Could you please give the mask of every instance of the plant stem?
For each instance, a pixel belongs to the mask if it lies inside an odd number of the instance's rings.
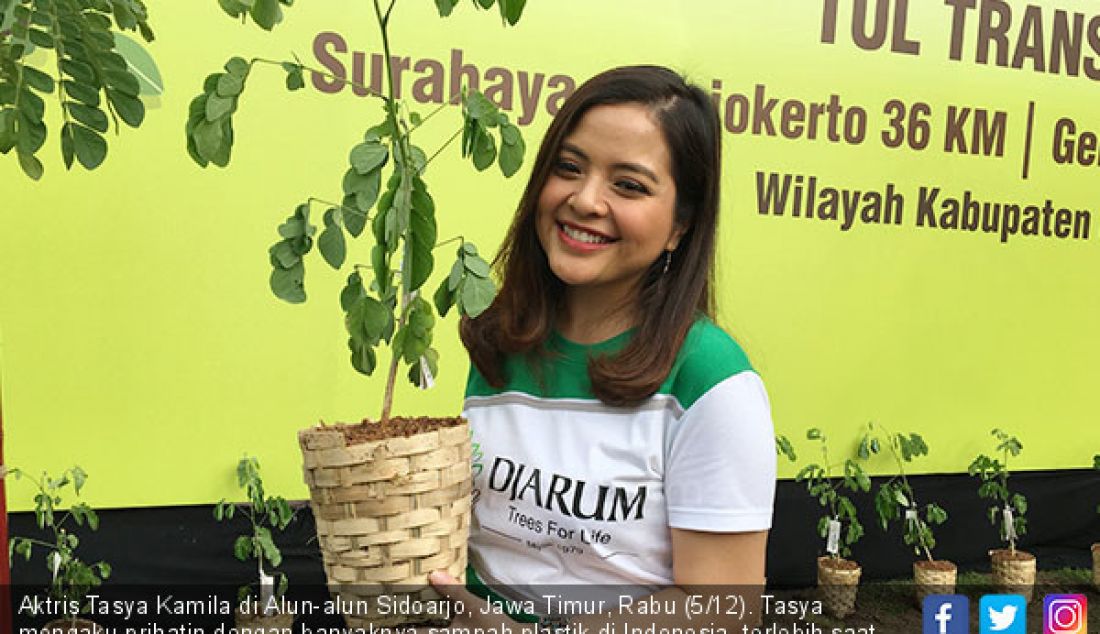
[[[463,129],[461,128],[453,134],[447,141],[440,146],[432,156],[427,159],[422,170],[427,168],[428,165],[462,133]]]
[[[294,62],[297,65],[304,71],[308,71],[314,74],[322,76],[332,80],[340,82],[346,86],[349,86],[363,90],[370,96],[379,98],[384,100],[386,97],[378,93],[368,86],[362,84],[333,74]],[[276,60],[256,57],[250,61],[250,65],[257,63],[263,63],[273,65],[282,66],[283,62]]]

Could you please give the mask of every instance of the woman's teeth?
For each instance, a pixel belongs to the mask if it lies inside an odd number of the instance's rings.
[[[566,235],[575,240],[582,242],[595,244],[612,242],[609,239],[582,231],[566,225],[560,225]]]

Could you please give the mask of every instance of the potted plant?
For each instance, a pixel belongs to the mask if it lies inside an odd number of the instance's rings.
[[[10,555],[21,555],[29,561],[36,547],[44,548],[46,565],[52,577],[48,591],[50,598],[57,601],[64,616],[47,623],[42,630],[42,634],[96,633],[104,631],[100,625],[79,616],[89,610],[86,598],[90,591],[99,586],[110,576],[111,568],[106,562],[86,563],[76,555],[80,539],[65,524],[70,518],[78,526],[86,525],[93,531],[98,530],[99,520],[95,511],[83,502],[74,503],[62,515],[63,501],[62,494],[71,484],[74,495],[78,497],[87,477],[79,466],[73,466],[55,479],[44,472],[40,478],[35,478],[17,469],[11,469],[6,473],[18,479],[25,477],[35,485],[34,512],[38,528],[52,535],[52,542],[29,537],[13,537],[9,544]]]
[[[438,353],[432,348],[433,326],[452,309],[472,318],[489,306],[496,292],[486,262],[473,244],[460,237],[437,243],[436,206],[423,175],[446,146],[461,138],[461,153],[482,171],[497,163],[506,177],[519,171],[525,147],[519,130],[497,106],[475,90],[453,95],[432,112],[422,116],[394,97],[389,27],[395,1],[373,0],[389,81],[385,95],[376,94],[385,114],[350,151],[339,204],[309,197],[278,229],[280,240],[270,248],[270,288],[277,297],[294,304],[305,301],[304,258],[316,244],[324,262],[338,271],[348,263],[348,239],[367,234],[374,244],[364,252],[366,264],[353,264],[339,299],[353,368],[369,376],[379,367],[377,349],[385,344],[390,350],[381,412],[376,421],[351,425],[319,426],[299,432],[305,473],[330,587],[344,598],[366,605],[344,619],[353,627],[388,626],[424,621],[432,616],[420,613],[387,614],[377,608],[380,594],[409,594],[421,598],[438,598],[428,584],[427,573],[442,568],[458,579],[464,579],[471,490],[470,433],[463,418],[391,417],[394,388],[400,364],[406,364],[408,380],[421,388],[430,388],[438,371]],[[228,164],[234,140],[232,120],[255,67],[273,65],[285,71],[288,90],[302,89],[307,71],[366,90],[371,89],[293,61],[234,58],[204,82],[203,93],[192,100],[186,129],[188,153],[201,166]],[[414,143],[422,124],[450,105],[461,105],[462,121],[444,145],[430,154]],[[220,0],[221,7],[236,17],[251,16],[262,28],[273,29],[289,0]],[[458,255],[429,302],[422,295],[435,266],[435,248],[454,242]],[[526,0],[480,0],[474,5],[486,9],[497,3],[503,21],[516,24]],[[436,0],[440,16],[450,15],[458,0]],[[324,208],[320,235],[310,216],[318,204]]]
[[[805,465],[796,476],[796,481],[804,482],[810,495],[816,499],[825,511],[818,521],[817,527],[819,535],[825,540],[826,555],[817,558],[817,583],[825,610],[837,618],[842,618],[853,612],[861,573],[860,564],[847,558],[851,556],[851,546],[863,536],[864,529],[858,518],[855,506],[843,490],[868,492],[872,483],[860,465],[849,457],[841,463],[831,463],[828,449],[827,438],[819,428],[810,428],[806,434],[807,440],[819,441],[822,461]],[[792,462],[797,459],[788,441],[782,451]],[[834,476],[833,471],[843,467],[843,476]]]
[[[0,154],[8,154],[14,149],[21,169],[32,179],[40,179],[45,169],[37,155],[49,135],[45,121],[46,103],[55,92],[60,104],[60,142],[65,167],[71,168],[75,160],[88,170],[95,169],[104,161],[108,148],[105,136],[113,124],[117,134],[120,121],[131,127],[141,126],[146,109],[140,99],[141,80],[120,52],[118,41],[123,31],[138,31],[146,42],[153,40],[144,3],[139,0],[112,0],[108,2],[89,2],[85,0],[0,0]],[[53,59],[38,63],[29,58],[36,48],[51,51]]]
[[[1021,494],[1011,492],[1008,487],[1009,472],[1008,461],[1010,456],[1015,457],[1022,451],[1022,445],[1018,439],[999,429],[993,429],[991,433],[997,440],[996,452],[1000,453],[1001,459],[993,458],[983,454],[978,455],[968,467],[968,473],[979,478],[981,482],[978,492],[980,497],[994,501],[989,510],[989,518],[992,524],[999,526],[1000,538],[1009,545],[1007,549],[990,550],[993,584],[1008,592],[1022,594],[1030,601],[1032,597],[1036,573],[1036,558],[1030,553],[1018,550],[1015,543],[1026,531],[1027,499]]]
[[[933,552],[936,542],[932,526],[943,525],[947,518],[946,510],[934,503],[920,504],[906,474],[905,465],[914,459],[928,453],[928,446],[919,434],[891,433],[880,425],[869,423],[867,431],[859,446],[858,454],[865,459],[886,449],[894,461],[897,473],[880,485],[874,499],[876,513],[883,529],[887,530],[892,521],[902,520],[903,542],[911,547],[916,555],[923,558],[914,562],[913,567],[917,604],[921,604],[925,596],[932,594],[953,594],[957,577],[957,566],[951,561],[934,559]]]
[[[280,610],[281,598],[285,596],[288,584],[287,576],[280,572],[275,576],[268,574],[282,563],[282,554],[273,537],[273,530],[283,531],[294,516],[287,501],[282,496],[269,496],[265,493],[258,460],[254,457],[245,456],[239,461],[236,469],[238,485],[245,490],[249,503],[239,505],[222,500],[214,507],[214,516],[218,521],[232,520],[239,508],[249,521],[252,530],[237,537],[234,544],[234,556],[242,562],[255,561],[259,573],[256,582],[242,586],[238,590],[238,607],[235,613],[235,622],[238,629],[256,634],[278,634],[293,628],[294,614]]]
[[[1092,544],[1091,548],[1093,567],[1092,566],[1094,586],[1100,589],[1100,542]],[[1100,471],[1100,454],[1095,454],[1094,459],[1093,468]],[[1100,513],[1100,504],[1097,507],[1097,513]]]

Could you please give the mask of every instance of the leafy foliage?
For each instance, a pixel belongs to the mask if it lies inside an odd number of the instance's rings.
[[[139,127],[144,120],[145,108],[138,96],[140,91],[139,79],[116,48],[116,33],[128,30],[138,31],[147,42],[153,39],[144,3],[139,0],[0,0],[0,24],[10,23],[10,30],[0,30],[0,153],[7,154],[14,150],[21,168],[32,179],[40,179],[45,169],[37,156],[48,136],[45,114],[45,97],[57,93],[63,122],[59,135],[64,163],[70,169],[75,160],[88,170],[94,169],[104,162],[108,148],[105,136],[113,120],[117,133],[120,121],[131,127]],[[53,65],[48,69],[32,66],[28,56],[36,48],[53,50]]]
[[[947,519],[947,512],[935,502],[920,506],[906,475],[904,465],[921,456],[928,454],[928,446],[920,435],[915,433],[908,434],[892,433],[870,422],[859,446],[857,454],[865,460],[886,449],[894,459],[899,473],[880,485],[874,500],[876,512],[883,530],[887,530],[891,522],[904,518],[903,531],[903,542],[913,548],[915,554],[933,560],[932,552],[936,543],[933,526],[942,525]]]
[[[78,536],[67,529],[65,524],[70,518],[79,526],[87,525],[90,530],[98,530],[99,518],[95,511],[82,501],[72,505],[62,514],[63,494],[70,485],[77,498],[88,477],[79,466],[74,466],[54,478],[43,472],[40,479],[34,478],[17,469],[11,469],[7,474],[19,479],[26,477],[35,485],[34,512],[38,528],[53,534],[52,543],[26,537],[12,537],[9,543],[9,559],[19,554],[29,561],[35,549],[40,548],[46,552],[45,562],[52,579],[48,592],[51,597],[67,604],[81,605],[81,611],[86,611],[85,599],[91,590],[101,585],[111,574],[111,566],[102,561],[88,565],[78,557],[76,551],[80,542]]]
[[[831,520],[839,522],[844,536],[837,543],[837,553],[831,556],[851,557],[851,546],[864,536],[864,528],[858,518],[856,509],[850,498],[842,493],[843,488],[854,492],[870,490],[871,480],[859,464],[850,458],[841,463],[830,463],[827,438],[819,428],[810,428],[806,435],[807,440],[816,441],[820,444],[821,462],[808,464],[799,471],[795,478],[797,482],[804,482],[810,495],[815,498],[826,511],[819,519],[817,526],[819,536],[827,539]],[[797,459],[793,447],[787,437],[779,436],[777,440],[777,450],[793,462]],[[833,476],[833,469],[843,467],[843,475],[838,477]]]
[[[1026,534],[1027,523],[1025,517],[1028,507],[1026,498],[1021,494],[1011,492],[1008,487],[1008,480],[1010,473],[1008,469],[1008,459],[1019,455],[1022,450],[1022,445],[1018,439],[999,429],[994,428],[990,433],[999,441],[995,451],[1001,454],[1001,460],[980,453],[967,468],[970,475],[979,477],[981,484],[978,491],[980,497],[996,502],[988,508],[990,523],[999,526],[1001,538],[1009,544],[1010,550],[1015,551],[1017,537]],[[1012,511],[1006,514],[1006,510]]]
[[[214,507],[214,516],[218,521],[231,520],[239,507],[250,522],[252,531],[237,537],[234,543],[234,556],[239,560],[245,562],[252,560],[256,561],[260,575],[264,575],[265,563],[276,569],[282,562],[282,554],[274,540],[272,530],[283,531],[295,516],[286,500],[280,496],[269,496],[265,493],[258,460],[254,457],[245,456],[237,464],[237,478],[239,487],[245,490],[249,500],[248,504],[238,506],[223,499]],[[285,594],[288,584],[286,575],[279,572],[276,597]],[[242,602],[252,590],[249,585],[239,587],[238,597]]]
[[[481,258],[475,245],[460,238],[455,262],[429,302],[423,299],[423,288],[435,270],[435,248],[453,241],[438,242],[437,205],[423,176],[431,161],[461,134],[461,153],[481,172],[496,163],[504,176],[511,177],[521,168],[526,147],[518,127],[491,101],[476,91],[461,91],[425,117],[395,99],[392,84],[387,95],[374,95],[382,101],[383,118],[365,130],[362,140],[351,147],[340,183],[342,195],[338,204],[312,198],[299,205],[278,229],[280,240],[269,248],[271,290],[278,298],[294,304],[306,301],[304,257],[313,249],[317,227],[309,219],[313,204],[325,205],[316,245],[324,262],[333,269],[353,268],[340,295],[352,367],[361,374],[372,375],[378,367],[378,348],[384,343],[392,348],[381,422],[388,420],[398,362],[408,365],[407,377],[415,386],[430,387],[438,370],[438,353],[432,346],[436,313],[443,318],[453,306],[463,316],[476,317],[490,305],[496,293],[488,262]],[[207,76],[202,93],[192,101],[186,128],[188,154],[202,167],[228,165],[234,143],[233,118],[255,64],[277,64],[284,73],[287,90],[300,90],[305,84],[305,72],[327,74],[304,66],[299,59],[280,61],[234,57],[225,64],[225,71]],[[449,104],[461,102],[462,127],[430,157],[412,138],[422,124]],[[218,0],[224,10],[232,16],[252,20],[269,31],[282,19],[280,5],[290,5],[289,0]],[[496,5],[505,24],[515,25],[522,13],[526,0],[474,0],[475,7],[486,10]],[[391,61],[388,27],[395,1],[373,0],[388,68]],[[369,264],[354,263],[351,242],[368,232],[373,244],[369,250]],[[435,0],[440,16],[451,15],[458,0]],[[346,78],[327,76],[351,84]]]

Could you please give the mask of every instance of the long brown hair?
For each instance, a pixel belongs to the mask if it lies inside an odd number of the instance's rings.
[[[556,161],[562,143],[587,111],[600,104],[637,103],[647,107],[655,118],[668,145],[676,191],[675,221],[686,229],[664,273],[666,258],[660,256],[643,276],[637,299],[638,322],[633,338],[617,353],[590,359],[588,369],[593,392],[601,401],[610,405],[633,405],[653,395],[668,375],[687,334],[700,312],[714,318],[715,310],[712,293],[718,209],[721,152],[719,117],[708,95],[671,70],[656,66],[634,66],[611,69],[588,80],[568,99],[551,124],[539,148],[534,166],[509,230],[492,266],[503,285],[491,306],[476,319],[464,319],[459,331],[473,363],[490,384],[499,388],[506,383],[504,364],[507,355],[540,353],[555,324],[564,293],[564,284],[552,273],[536,231],[537,204],[542,189]]]

